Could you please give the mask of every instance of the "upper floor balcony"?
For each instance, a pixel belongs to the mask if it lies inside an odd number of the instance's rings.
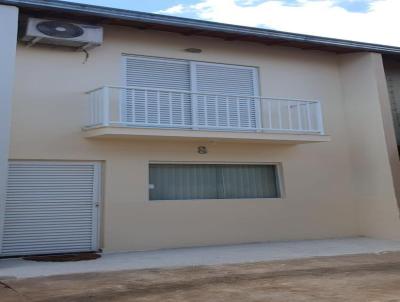
[[[161,89],[132,86],[123,87],[113,86],[105,86],[87,92],[88,100],[88,119],[84,128],[86,137],[145,137],[214,140],[275,142],[290,143],[300,143],[329,141],[329,136],[324,135],[323,118],[320,101],[314,100],[307,100],[224,94],[190,92],[183,90]]]

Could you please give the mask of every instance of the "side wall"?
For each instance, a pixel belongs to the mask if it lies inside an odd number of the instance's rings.
[[[3,217],[6,194],[7,176],[10,141],[12,95],[14,84],[15,58],[16,54],[17,35],[18,23],[18,8],[9,6],[0,5],[0,91],[0,234],[2,234],[3,222]],[[0,253],[1,251],[1,239],[0,241]]]
[[[393,107],[394,105],[390,99],[390,93],[388,94],[389,100],[388,102],[383,102],[385,110],[384,121],[386,138],[387,140],[388,152],[391,165],[394,185],[394,187],[396,194],[398,207],[400,208],[400,159],[398,143],[396,136],[394,123],[395,123],[393,115]],[[383,59],[384,66],[384,72],[386,76],[386,80],[389,78],[388,75],[394,75],[397,87],[396,96],[394,97],[398,98],[400,89],[400,64],[397,60],[394,64],[394,62],[385,58]],[[388,90],[383,89],[383,94]],[[397,119],[399,118],[399,115],[396,115]],[[397,113],[399,107],[397,105]],[[381,85],[382,88],[385,85]],[[398,123],[398,119],[396,122]]]
[[[143,31],[120,27],[106,27],[104,45],[91,51],[87,63],[83,53],[37,46],[31,48],[19,47],[17,54],[17,86],[13,113],[11,155],[13,159],[34,160],[79,160],[102,161],[104,165],[104,198],[102,208],[102,246],[108,251],[155,249],[160,248],[280,240],[329,238],[360,235],[352,182],[353,177],[339,71],[336,54],[290,48],[269,47],[258,44],[229,42],[220,40],[150,31]],[[200,142],[209,148],[208,155],[198,155],[196,142],[128,139],[85,139],[81,130],[87,114],[87,104],[84,92],[105,84],[121,85],[121,53],[135,54],[254,66],[259,67],[261,92],[265,96],[322,100],[326,132],[332,137],[332,142],[297,145],[213,142]],[[148,200],[148,163],[155,162],[193,162],[280,163],[285,190],[283,199],[231,200],[203,200],[152,202]],[[190,47],[203,48],[202,54],[190,54],[183,50]]]
[[[396,191],[394,182],[400,171],[390,106],[382,60],[381,56],[377,54],[350,54],[340,56],[340,70],[344,104],[345,108],[353,175],[354,196],[357,201],[358,217],[361,234],[367,236],[391,239],[400,239],[400,222],[396,196]]]

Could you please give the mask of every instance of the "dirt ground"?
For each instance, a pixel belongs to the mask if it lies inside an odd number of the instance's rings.
[[[192,301],[235,302],[239,301],[286,302],[298,301],[311,302],[317,301],[388,302],[400,301],[400,252],[375,255],[361,255],[330,257],[232,265],[192,267],[172,269],[159,269],[82,274],[40,278],[9,280],[2,280],[0,286],[0,302],[46,301],[101,302],[124,302],[128,301],[151,302],[155,301],[174,302]]]

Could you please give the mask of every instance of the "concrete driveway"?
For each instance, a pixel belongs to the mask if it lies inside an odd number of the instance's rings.
[[[298,301],[311,302],[331,301],[336,302],[350,301],[355,302],[391,302],[400,301],[400,252],[391,253],[322,257],[305,259],[241,264],[162,269],[154,269],[81,274],[47,277],[24,279],[4,280],[0,288],[0,302],[7,302],[64,302],[68,301],[75,302],[126,302],[130,301],[147,302],[159,301],[168,302],[198,301],[229,302],[257,301],[280,302]]]

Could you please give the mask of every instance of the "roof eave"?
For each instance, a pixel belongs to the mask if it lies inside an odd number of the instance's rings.
[[[0,4],[11,5],[26,9],[47,10],[77,14],[83,16],[92,16],[107,19],[119,20],[144,23],[154,25],[162,25],[176,28],[197,30],[202,31],[202,34],[211,33],[223,33],[235,36],[241,36],[252,37],[262,39],[272,39],[284,41],[291,43],[299,43],[341,48],[351,51],[362,51],[375,52],[396,55],[400,55],[400,47],[375,44],[329,38],[300,34],[257,28],[255,28],[221,23],[192,19],[162,15],[113,8],[61,1],[35,0],[0,0]]]

